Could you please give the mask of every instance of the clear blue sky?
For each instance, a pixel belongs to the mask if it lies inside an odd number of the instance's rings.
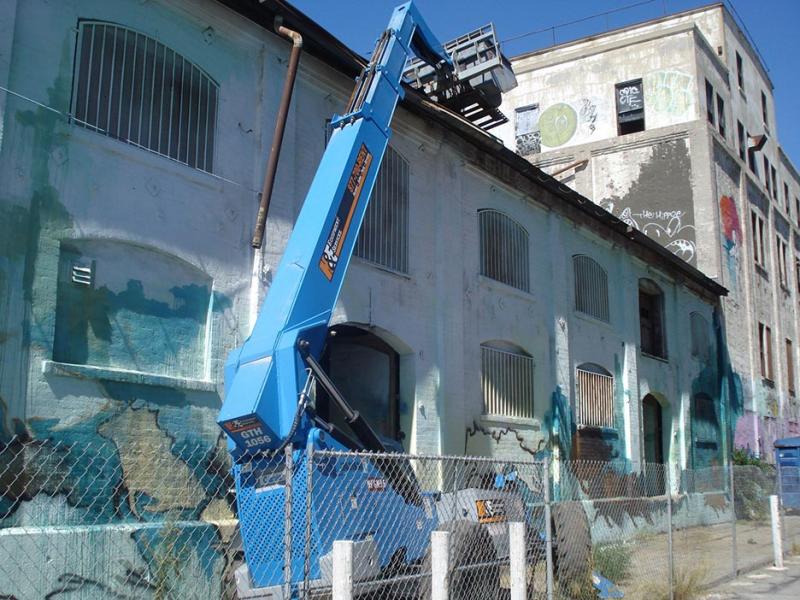
[[[494,22],[501,41],[528,32],[641,3],[637,6],[556,29],[556,42],[562,42],[710,3],[696,0],[552,0],[498,0],[488,1],[466,0],[415,0],[434,32],[444,41],[489,22]],[[731,0],[765,60],[775,89],[779,141],[796,166],[800,168],[800,49],[800,0]],[[375,40],[385,27],[392,9],[400,0],[289,0],[300,9],[359,53],[365,55],[370,52]],[[552,32],[548,31],[505,43],[504,52],[510,56],[551,45],[553,40]]]

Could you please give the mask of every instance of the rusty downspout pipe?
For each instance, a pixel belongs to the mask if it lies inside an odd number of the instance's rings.
[[[282,18],[279,16],[275,18],[274,26],[276,33],[293,43],[290,56],[282,94],[279,106],[271,149],[267,164],[255,227],[251,243],[253,248],[258,249],[262,246],[264,231],[276,174],[288,112],[291,100],[303,43],[302,36],[297,32],[282,25]]]

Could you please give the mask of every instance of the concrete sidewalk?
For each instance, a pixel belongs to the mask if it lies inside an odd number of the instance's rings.
[[[786,557],[784,562],[786,569],[782,571],[766,568],[742,575],[736,579],[721,586],[705,596],[705,600],[753,600],[758,599],[783,600],[795,600],[800,599],[800,556],[796,555]]]

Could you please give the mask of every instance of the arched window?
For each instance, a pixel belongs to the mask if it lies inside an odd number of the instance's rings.
[[[493,416],[519,418],[534,418],[534,362],[532,357],[519,347],[507,342],[496,341],[481,343],[481,378],[483,402],[483,414]]]
[[[206,359],[212,312],[221,306],[215,307],[212,280],[208,275],[178,257],[122,241],[102,239],[64,240],[60,249],[53,359],[57,362],[137,371],[151,374],[200,379],[208,378]]]
[[[354,251],[356,256],[401,273],[408,273],[409,189],[409,164],[398,152],[388,147],[378,175],[374,190],[367,208]]]
[[[72,106],[73,121],[77,124],[168,157],[197,169],[212,173],[219,87],[208,74],[173,50],[152,38],[122,26],[105,22],[85,20],[79,22]]]
[[[529,291],[529,249],[528,232],[518,223],[503,213],[490,209],[481,209],[478,213],[480,244],[480,274],[527,292]]]
[[[703,315],[698,312],[691,312],[690,317],[691,349],[691,356],[703,361],[709,359],[709,327],[708,322]]]
[[[575,416],[577,425],[587,427],[613,427],[613,408],[614,378],[606,369],[599,365],[592,363],[583,363],[576,369],[576,405]]]
[[[639,308],[640,330],[640,344],[641,352],[656,357],[667,358],[667,352],[664,323],[664,297],[661,288],[653,281],[642,277],[639,281]]]
[[[575,310],[609,323],[608,275],[603,267],[587,255],[574,255],[573,260],[575,295]]]

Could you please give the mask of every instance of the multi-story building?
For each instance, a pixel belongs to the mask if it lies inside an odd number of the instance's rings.
[[[737,411],[735,444],[770,456],[774,438],[800,433],[796,387],[800,277],[800,177],[778,142],[772,82],[759,56],[723,4],[714,4],[519,56],[511,61],[520,86],[504,97],[504,109],[510,120],[499,133],[508,147],[674,253],[729,289],[723,304],[733,372],[732,382]]]
[[[223,387],[221,366],[228,352],[247,336],[326,142],[326,119],[343,107],[364,61],[303,15],[281,2],[89,0],[0,3],[0,87],[0,182],[0,511],[3,564],[14,564],[14,549],[23,547],[37,573],[4,570],[3,594],[40,598],[81,576],[94,577],[95,551],[55,553],[59,539],[113,548],[101,583],[117,595],[137,595],[135,573],[147,548],[146,526],[177,510],[182,521],[216,522],[229,514],[216,418]],[[414,452],[495,455],[508,459],[541,456],[612,459],[639,468],[642,460],[700,466],[723,463],[730,446],[725,381],[724,331],[719,300],[724,288],[652,240],[553,179],[476,127],[409,90],[395,117],[391,143],[333,322],[338,331],[323,362],[352,403],[369,417],[381,434]],[[306,38],[262,252],[254,254],[249,242],[290,45],[271,30],[276,14]],[[193,529],[200,551],[177,576],[202,597],[229,562],[207,542],[218,534]],[[35,443],[35,453],[18,450],[21,443]],[[105,524],[89,531],[72,525]]]

